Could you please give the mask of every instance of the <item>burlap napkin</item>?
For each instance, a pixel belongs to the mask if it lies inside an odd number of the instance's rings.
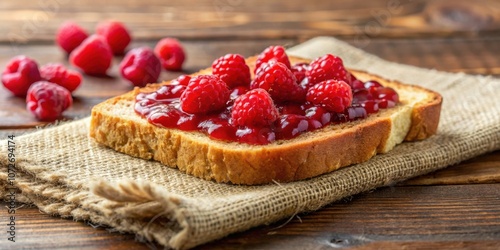
[[[193,247],[233,233],[294,216],[299,213],[318,209],[341,198],[393,183],[445,167],[484,153],[500,149],[500,106],[497,99],[500,94],[500,80],[488,77],[446,73],[387,62],[332,38],[316,38],[289,50],[290,54],[313,58],[330,52],[342,57],[348,67],[364,70],[403,82],[421,85],[439,92],[445,97],[438,135],[424,141],[399,145],[389,153],[377,156],[368,162],[349,167],[309,180],[292,183],[249,187],[213,183],[195,178],[153,162],[133,158],[98,145],[88,137],[88,118],[15,138],[17,172],[14,185],[23,193],[17,196],[18,200],[32,202],[46,213],[108,225],[122,231],[135,233],[146,240],[153,240],[167,247],[181,249]],[[6,197],[7,179],[7,141],[1,141],[0,193]]]

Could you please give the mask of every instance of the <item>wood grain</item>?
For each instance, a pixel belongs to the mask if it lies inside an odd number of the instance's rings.
[[[71,220],[54,217],[42,213],[35,207],[24,206],[18,209],[15,214],[16,232],[15,242],[6,241],[7,234],[3,234],[1,249],[95,249],[148,249],[148,245],[135,240],[135,236],[130,234],[113,233],[102,227],[85,222],[76,222]],[[10,221],[4,208],[0,215],[0,220],[2,224],[10,223]],[[2,209],[6,206],[6,202],[2,202]]]
[[[399,184],[400,185],[447,185],[466,184],[489,183],[500,183],[500,151],[490,153],[466,161],[454,166],[422,176],[411,179]]]
[[[97,22],[104,19],[116,19],[126,23],[136,39],[147,39],[171,36],[187,39],[258,39],[301,38],[323,35],[363,38],[368,37],[411,37],[434,36],[448,37],[479,36],[486,34],[498,34],[500,3],[494,0],[459,1],[407,0],[377,0],[364,2],[335,0],[310,2],[306,4],[299,0],[282,1],[204,0],[166,1],[156,0],[142,1],[128,0],[124,1],[108,0],[104,6],[100,0],[70,1],[66,0],[21,0],[17,1],[1,1],[0,7],[0,41],[7,43],[24,43],[32,41],[53,41],[54,34],[60,24],[67,19],[75,20],[92,33]]]
[[[196,249],[324,249],[353,247],[353,249],[381,249],[406,247],[412,249],[452,249],[456,247],[494,249],[500,245],[500,184],[459,185],[412,187],[388,187],[342,200],[313,213],[304,214],[267,226],[258,227],[196,248]],[[95,228],[84,223],[49,216],[41,213],[35,208],[24,207],[17,210],[16,219],[18,226],[18,242],[11,244],[17,248],[60,249],[76,248],[81,249],[153,249],[159,246],[137,242],[133,235],[112,233],[101,227]],[[4,213],[0,213],[0,222],[8,221]]]

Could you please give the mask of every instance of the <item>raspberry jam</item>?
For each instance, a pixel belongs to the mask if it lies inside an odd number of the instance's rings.
[[[377,81],[362,82],[354,78],[350,84],[353,95],[352,104],[342,112],[331,112],[324,108],[307,102],[299,104],[295,103],[275,103],[279,113],[279,118],[269,126],[250,127],[233,125],[231,119],[231,111],[235,99],[249,90],[241,85],[233,89],[226,106],[222,111],[205,114],[191,114],[181,110],[180,97],[187,86],[182,85],[164,85],[154,92],[150,93],[140,93],[136,97],[135,111],[154,125],[167,128],[174,128],[185,131],[197,131],[207,134],[213,139],[259,145],[265,145],[277,140],[284,140],[293,138],[303,133],[321,128],[331,124],[338,124],[365,118],[370,114],[376,113],[381,109],[394,107],[399,101],[399,97],[395,90],[383,86]]]

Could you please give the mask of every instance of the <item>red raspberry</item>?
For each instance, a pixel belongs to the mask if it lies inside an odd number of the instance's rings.
[[[69,91],[72,92],[79,87],[82,81],[82,77],[80,73],[76,71],[68,69],[63,65],[58,63],[50,63],[45,65],[40,68],[40,72],[42,79],[50,82],[55,83],[65,88]]]
[[[190,80],[191,80],[191,76],[187,75],[182,75],[177,78],[173,80],[172,80],[170,84],[173,85],[182,85],[186,86],[188,85]]]
[[[289,68],[290,70],[291,66],[288,56],[283,46],[271,46],[267,48],[258,56],[258,57],[256,61],[256,66],[254,72],[257,73],[258,69],[263,65],[261,64],[266,63],[272,60],[282,63],[288,68]]]
[[[69,59],[72,64],[77,67],[87,74],[92,75],[105,75],[107,70],[111,66],[113,55],[111,49],[102,36],[96,35],[92,35],[85,40],[81,45],[71,52]]]
[[[156,45],[154,50],[156,54],[160,60],[164,69],[171,71],[178,71],[182,70],[182,65],[186,58],[183,47],[179,41],[173,38],[163,38]]]
[[[348,84],[343,81],[333,80],[328,80],[317,84],[310,88],[307,93],[306,100],[316,105],[325,107],[327,110],[338,113],[343,111],[351,105],[353,97],[352,93],[351,88]]]
[[[96,28],[96,34],[103,36],[109,45],[114,55],[122,55],[127,47],[131,41],[131,37],[128,30],[123,23],[116,21],[105,21],[98,24]]]
[[[69,54],[85,40],[88,36],[87,32],[81,27],[77,24],[71,21],[67,21],[60,26],[57,32],[56,37],[56,43],[65,51]]]
[[[277,109],[274,104],[272,99],[268,92],[263,89],[258,88],[249,91],[242,95],[237,98],[234,103],[231,113],[231,117],[233,124],[240,126],[267,126],[271,124],[278,119],[279,114]]]
[[[255,78],[251,83],[250,89],[261,88],[269,92],[274,101],[279,102],[291,101],[296,102],[300,102],[304,101],[305,97],[305,90],[298,85],[295,77],[293,73],[283,64],[279,62],[271,62],[262,65],[262,67],[259,71]]]
[[[229,88],[233,88],[237,86],[249,86],[251,79],[250,70],[245,61],[244,57],[238,54],[228,54],[219,58],[213,62],[212,67],[212,73],[217,76],[227,84]]]
[[[141,47],[130,50],[126,55],[121,62],[119,67],[122,76],[136,86],[142,87],[149,83],[157,82],[159,76],[161,72],[161,64],[159,60],[151,49],[147,47]]]
[[[210,75],[201,75],[192,78],[189,83],[186,89],[180,97],[181,105],[182,110],[188,113],[196,114],[199,113],[206,113],[219,110],[225,107],[226,103],[229,99],[230,92],[225,83],[216,76]]]
[[[41,78],[37,63],[32,59],[28,57],[24,56],[16,56],[9,61],[1,76],[1,80],[4,86],[15,95],[21,97],[25,96],[30,86],[35,82],[41,80]]]
[[[349,82],[347,78],[348,76],[346,69],[345,69],[341,58],[330,54],[327,54],[312,61],[310,65],[310,69],[306,72],[306,76],[307,76],[309,80],[309,84],[313,85],[324,81],[333,79],[340,80],[345,82]]]
[[[49,82],[45,81],[40,81],[35,83],[29,88],[28,93],[26,99],[27,109],[33,113],[38,120],[47,121],[53,121],[60,117],[63,111],[64,111],[72,105],[72,100],[71,93],[66,89],[54,83]]]

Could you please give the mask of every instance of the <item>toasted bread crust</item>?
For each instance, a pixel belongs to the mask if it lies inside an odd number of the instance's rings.
[[[283,182],[297,181],[327,173],[349,165],[366,161],[376,154],[385,152],[404,139],[410,141],[424,139],[436,133],[442,99],[439,94],[422,88],[391,81],[360,71],[350,71],[362,80],[374,79],[399,91],[410,93],[417,92],[422,96],[421,100],[403,100],[395,108],[384,110],[365,119],[338,125],[330,125],[316,131],[306,133],[290,140],[277,141],[268,145],[258,146],[213,140],[200,132],[188,132],[154,126],[136,114],[133,108],[135,96],[138,92],[150,92],[167,83],[153,84],[110,99],[92,108],[90,135],[98,142],[126,154],[144,159],[158,161],[168,166],[198,177],[219,182],[250,185],[270,183],[274,181]],[[292,63],[308,61],[300,58],[290,57]],[[248,63],[253,70],[255,58],[249,58]],[[210,70],[202,70],[198,74],[210,73]]]
[[[437,133],[441,109],[442,101],[442,96],[438,94],[435,94],[430,102],[423,104],[420,106],[415,107],[412,113],[412,117],[411,126],[410,130],[405,138],[405,141],[411,141],[422,140],[427,138]]]

